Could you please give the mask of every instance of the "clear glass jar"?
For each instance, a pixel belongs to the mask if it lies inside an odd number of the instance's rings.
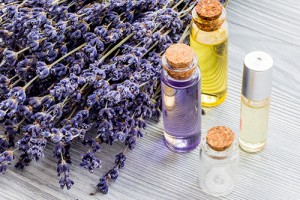
[[[207,143],[205,138],[202,138],[201,146],[200,150],[199,179],[200,188],[205,192],[211,195],[216,196],[223,196],[231,193],[234,187],[236,180],[237,173],[239,160],[239,152],[238,143],[235,139],[233,142],[228,148],[223,151],[216,151],[211,148]]]

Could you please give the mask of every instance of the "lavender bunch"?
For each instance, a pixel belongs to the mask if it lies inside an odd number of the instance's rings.
[[[169,1],[165,0],[154,1],[150,0],[135,1],[125,0],[94,1],[54,0],[39,1],[35,0],[26,0],[22,2],[11,0],[5,0],[0,13],[0,122],[4,124],[5,132],[0,135],[0,170],[3,174],[14,159],[14,150],[22,151],[22,153],[15,167],[22,169],[30,164],[32,160],[39,160],[44,157],[44,150],[49,141],[56,144],[53,154],[57,162],[57,169],[60,187],[70,189],[74,182],[70,176],[72,160],[70,154],[73,141],[80,141],[88,150],[82,154],[82,160],[79,165],[92,173],[101,167],[101,160],[99,156],[102,144],[113,145],[116,141],[124,144],[126,150],[116,156],[116,160],[113,168],[104,174],[97,185],[98,191],[104,194],[108,192],[108,185],[109,179],[115,181],[124,165],[126,158],[125,154],[127,149],[132,150],[136,145],[137,139],[143,137],[143,130],[146,126],[146,120],[152,118],[160,119],[160,88],[159,79],[161,71],[161,56],[169,45],[182,40],[181,36],[185,27],[189,24],[191,18],[188,11],[194,6],[195,2],[184,0]]]

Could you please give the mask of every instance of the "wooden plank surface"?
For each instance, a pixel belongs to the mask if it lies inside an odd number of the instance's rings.
[[[7,200],[77,199],[81,200],[94,199],[115,199],[126,200],[135,199],[139,200],[150,199],[235,199],[272,200],[279,199],[300,200],[300,192],[300,74],[300,1],[290,0],[263,0],[259,1],[247,0],[231,0],[227,12],[230,25],[229,66],[229,94],[225,103],[216,108],[206,110],[207,115],[203,117],[203,127],[204,131],[215,125],[226,125],[230,127],[237,133],[239,125],[240,93],[243,57],[250,51],[259,50],[265,51],[273,56],[275,64],[268,142],[265,150],[257,154],[249,154],[241,151],[241,158],[238,182],[233,193],[223,198],[215,198],[202,193],[198,186],[198,164],[199,148],[187,154],[176,154],[169,151],[163,144],[162,123],[152,124],[146,129],[147,135],[139,141],[135,150],[128,153],[128,160],[117,181],[110,185],[109,194],[104,196],[99,193],[92,197],[88,194],[95,191],[95,186],[101,174],[113,165],[113,156],[122,150],[122,146],[117,144],[115,148],[106,147],[99,155],[103,160],[104,166],[93,175],[76,165],[80,160],[80,155],[85,149],[78,144],[78,149],[71,151],[74,164],[71,168],[71,177],[76,181],[71,191],[61,190],[58,186],[58,178],[56,174],[56,163],[52,156],[53,144],[49,144],[46,150],[46,158],[37,163],[33,162],[31,166],[22,171],[11,169],[4,176],[0,176],[0,199]]]

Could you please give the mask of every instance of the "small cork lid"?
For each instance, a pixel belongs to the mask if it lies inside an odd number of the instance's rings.
[[[206,20],[214,20],[218,18],[222,13],[222,4],[218,1],[220,0],[202,0],[196,5],[195,9],[197,14],[198,14],[199,18]]]
[[[228,148],[233,143],[234,139],[234,135],[233,131],[229,128],[224,126],[218,126],[214,127],[209,130],[208,131],[206,137],[206,141],[209,147],[216,151],[222,151]]]
[[[167,49],[165,54],[166,56],[167,62],[175,69],[182,69],[186,68],[191,65],[192,61],[193,63],[194,53],[193,49],[189,46],[185,44],[175,44],[173,45],[172,45]]]
[[[185,44],[174,44],[169,47],[166,51],[165,56],[166,60],[169,65],[170,66],[163,66],[170,76],[176,79],[183,80],[189,78],[194,72],[197,66],[192,64],[194,60],[195,54],[192,48],[189,46]]]

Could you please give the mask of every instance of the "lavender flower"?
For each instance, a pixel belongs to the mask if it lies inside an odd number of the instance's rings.
[[[0,173],[3,173],[3,175],[6,171],[9,164],[10,166],[13,160],[14,160],[13,151],[5,151],[1,154],[0,155]]]
[[[169,45],[178,41],[185,25],[189,24],[190,17],[185,11],[195,3],[189,0],[181,1],[177,0],[173,2],[165,0],[145,0],[139,1],[111,0],[100,3],[82,0],[75,1],[71,0],[62,1],[44,0],[10,1],[6,0],[1,13],[2,28],[0,35],[2,43],[0,63],[0,122],[4,123],[6,132],[0,135],[0,171],[4,172],[10,164],[13,157],[11,148],[16,144],[17,149],[22,153],[15,167],[22,169],[30,164],[32,160],[38,161],[44,157],[44,150],[49,140],[56,144],[52,153],[57,161],[57,170],[60,187],[70,189],[74,182],[70,177],[70,168],[71,162],[70,151],[73,141],[78,140],[89,148],[88,152],[82,155],[81,166],[92,172],[101,166],[101,160],[95,157],[95,153],[100,151],[104,143],[111,145],[118,141],[131,151],[136,145],[137,139],[143,136],[143,130],[146,126],[146,119],[160,116],[159,78],[162,66],[160,56]],[[115,162],[111,169],[101,177],[97,186],[100,192],[104,194],[108,193],[108,181],[115,181],[118,177],[126,159],[123,152],[116,156]],[[19,140],[15,137],[19,132],[21,136]],[[86,133],[91,129],[96,129],[92,133]],[[178,7],[172,9],[173,4]]]
[[[92,174],[94,171],[94,169],[99,168],[100,168],[101,164],[101,161],[99,159],[95,158],[93,153],[89,152],[88,152],[84,155],[82,155],[82,163],[81,161],[80,166],[85,168],[89,170]]]

